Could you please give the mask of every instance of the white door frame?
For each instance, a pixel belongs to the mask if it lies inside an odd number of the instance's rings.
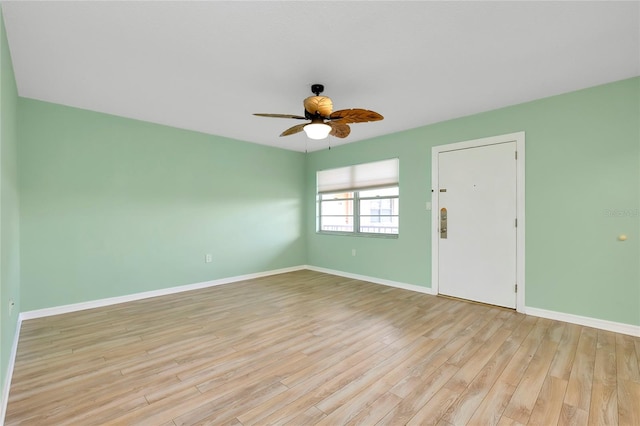
[[[439,153],[510,142],[516,142],[517,157],[516,162],[516,189],[517,193],[516,204],[516,218],[517,222],[516,235],[516,276],[517,284],[516,307],[517,312],[524,313],[525,307],[525,132],[508,134],[436,146],[432,147],[432,188],[431,192],[432,214],[431,238],[432,246],[432,279],[431,286],[433,294],[439,294],[439,213],[440,209],[438,193],[439,187]]]

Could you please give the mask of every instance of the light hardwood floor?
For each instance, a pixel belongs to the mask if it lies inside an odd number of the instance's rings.
[[[518,314],[513,311],[422,294],[309,271],[299,271],[245,282],[23,322],[6,417],[6,425],[184,425],[205,424],[228,425],[465,425],[556,425],[640,425],[640,339],[585,327]]]

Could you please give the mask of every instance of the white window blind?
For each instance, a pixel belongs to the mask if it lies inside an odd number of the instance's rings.
[[[378,188],[388,186],[397,186],[399,181],[399,160],[395,158],[386,160],[320,171],[317,172],[317,190],[319,194],[336,192]]]

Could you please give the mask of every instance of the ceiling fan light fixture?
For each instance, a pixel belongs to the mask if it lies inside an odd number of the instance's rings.
[[[311,123],[304,126],[304,130],[308,138],[316,140],[319,140],[327,138],[332,128],[329,125],[321,123]]]

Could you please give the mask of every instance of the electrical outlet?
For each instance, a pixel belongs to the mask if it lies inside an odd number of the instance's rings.
[[[205,263],[211,263],[212,261],[212,254],[206,254],[205,257]]]
[[[351,252],[352,256],[356,256],[356,250],[355,248],[351,250],[353,251]]]

